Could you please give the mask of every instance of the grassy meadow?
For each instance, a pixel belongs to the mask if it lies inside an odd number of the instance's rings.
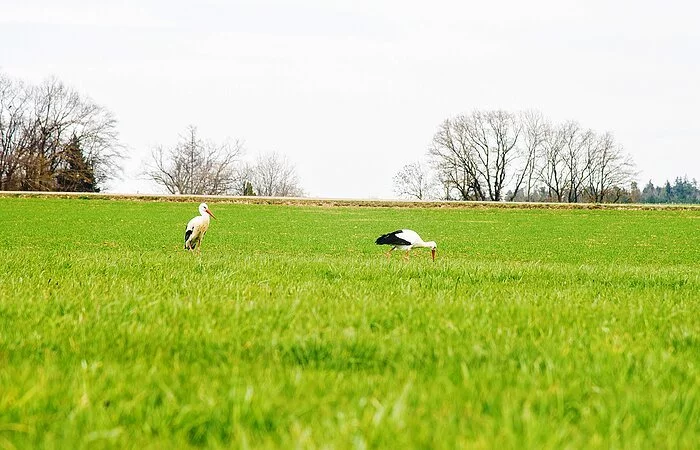
[[[695,448],[700,440],[700,210],[648,210],[461,208],[393,208],[254,205],[208,202],[215,215],[199,256],[182,250],[185,223],[197,213],[197,202],[154,202],[98,199],[0,198],[0,448],[322,448],[326,449],[585,448]],[[431,262],[429,249],[416,249],[407,263],[397,251],[389,262],[373,241],[379,235],[405,226],[438,243],[437,260]]]

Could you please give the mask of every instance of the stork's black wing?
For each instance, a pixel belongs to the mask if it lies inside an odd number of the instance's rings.
[[[411,245],[410,242],[398,236],[404,230],[398,230],[393,232],[385,234],[376,239],[375,243],[379,245]]]

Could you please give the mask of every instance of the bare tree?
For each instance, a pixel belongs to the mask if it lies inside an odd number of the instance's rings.
[[[406,165],[394,176],[393,181],[395,193],[401,197],[405,197],[420,200],[425,200],[434,197],[434,182],[429,171],[420,161],[418,161]]]
[[[591,164],[588,148],[592,145],[595,139],[595,133],[591,130],[584,130],[576,121],[569,121],[558,126],[546,125],[544,129],[541,155],[539,159],[539,179],[545,186],[549,194],[550,200],[573,203],[579,202],[586,186]]]
[[[0,74],[0,190],[18,189],[21,167],[21,154],[28,146],[28,134],[24,132],[26,127],[27,105],[29,100],[28,91],[21,82],[16,82]]]
[[[516,183],[511,200],[517,195],[521,184],[524,184],[524,201],[532,201],[535,191],[537,191],[537,185],[538,161],[543,153],[547,124],[542,114],[536,111],[529,111],[520,114],[520,118],[523,128],[522,140],[523,144],[523,153],[524,163],[522,166],[522,171],[519,177],[521,179],[520,183]]]
[[[464,128],[458,125],[460,118],[448,119],[443,122],[434,136],[429,152],[433,165],[444,188],[446,199],[473,200],[484,200],[485,196],[478,178],[474,156],[467,139]]]
[[[515,115],[504,111],[474,111],[471,115],[457,117],[453,120],[446,120],[435,135],[429,152],[439,173],[450,177],[450,183],[453,183],[464,199],[499,201],[503,199],[506,187],[514,183],[517,191],[524,179],[527,159],[518,143],[523,127]]]
[[[610,201],[617,202],[620,198],[620,187],[631,184],[635,174],[634,165],[630,156],[625,154],[622,149],[615,141],[612,133],[608,132],[603,135],[591,140],[588,149],[588,159],[590,163],[590,168],[586,189],[591,201],[596,202]]]
[[[565,165],[564,154],[565,138],[562,126],[554,126],[547,124],[544,129],[542,147],[542,152],[540,157],[539,174],[539,179],[545,186],[548,192],[549,200],[553,200],[559,202],[563,201],[568,183],[566,177],[567,173]]]
[[[174,147],[167,149],[160,146],[155,148],[152,152],[152,165],[146,170],[146,176],[158,184],[166,188],[169,193],[175,194],[218,195],[236,193],[239,183],[239,173],[236,168],[243,151],[243,145],[238,141],[231,143],[227,142],[219,145],[200,139],[195,126],[188,126],[186,133]]]
[[[302,188],[300,186],[298,177],[294,165],[289,162],[286,157],[275,152],[259,156],[250,171],[252,186],[256,194],[262,196],[287,197],[296,197],[304,195]]]
[[[515,181],[514,191],[518,190],[523,180],[523,176],[515,177],[518,172],[524,174],[524,170],[515,167],[518,160],[523,168],[527,164],[522,162],[522,155],[521,148],[517,145],[522,129],[521,125],[514,114],[504,111],[492,111],[486,113],[486,121],[488,128],[477,129],[477,136],[488,136],[483,142],[488,143],[482,152],[486,156],[482,161],[484,165],[484,174],[488,180],[493,180],[488,183],[490,199],[494,201],[503,200],[503,195],[510,182]],[[488,164],[489,159],[493,161],[493,165]]]
[[[590,169],[591,162],[589,158],[590,153],[586,150],[592,144],[596,134],[591,130],[583,130],[577,122],[569,121],[564,124],[562,128],[564,143],[564,151],[563,153],[567,176],[567,202],[574,203],[580,201]]]

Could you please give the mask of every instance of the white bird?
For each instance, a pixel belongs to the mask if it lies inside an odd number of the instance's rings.
[[[391,258],[391,252],[396,249],[407,251],[406,252],[403,258],[408,259],[410,250],[414,248],[431,248],[433,262],[435,259],[437,244],[433,241],[424,242],[420,236],[415,231],[408,229],[403,229],[382,235],[374,241],[378,245],[389,245],[391,246],[390,250],[386,253],[387,258]]]
[[[185,233],[185,250],[192,250],[196,249],[201,252],[201,243],[208,229],[210,221],[209,215],[214,218],[215,217],[208,208],[207,203],[201,203],[199,206],[200,215],[193,218],[188,222]]]

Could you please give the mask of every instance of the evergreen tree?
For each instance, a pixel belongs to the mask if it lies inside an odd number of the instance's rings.
[[[677,177],[672,188],[673,196],[673,201],[677,203],[693,203],[696,199],[696,194],[697,190],[696,186],[687,179],[687,177]]]
[[[642,203],[658,203],[659,201],[657,192],[657,188],[654,185],[651,180],[645,185],[642,191],[641,200]]]
[[[662,203],[671,203],[673,200],[673,193],[672,188],[669,181],[667,180],[662,190],[660,198]]]
[[[256,195],[254,191],[252,183],[248,181],[244,181],[243,194],[245,196],[254,196]]]
[[[56,190],[66,192],[100,192],[96,184],[94,170],[91,164],[86,160],[80,145],[80,141],[74,134],[70,141],[64,147],[61,155],[58,169],[55,176]]]

